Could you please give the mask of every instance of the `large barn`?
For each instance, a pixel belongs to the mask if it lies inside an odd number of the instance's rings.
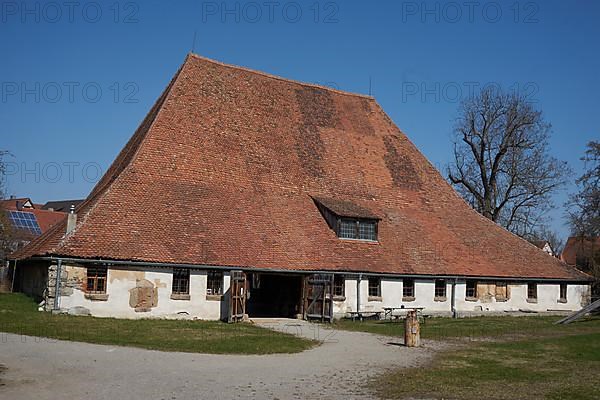
[[[46,309],[115,317],[177,317],[238,320],[247,317],[291,317],[328,319],[358,312],[380,311],[385,307],[421,307],[430,314],[496,313],[510,311],[566,311],[579,309],[589,301],[589,277],[479,215],[465,203],[371,97],[300,82],[210,60],[191,53],[121,152],[87,198],[65,219],[14,256],[17,289],[44,300]]]

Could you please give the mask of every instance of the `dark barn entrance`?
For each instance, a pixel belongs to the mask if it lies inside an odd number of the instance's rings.
[[[247,312],[250,317],[275,318],[296,318],[302,311],[302,276],[289,274],[249,273],[248,277],[249,297],[246,302],[246,306]]]

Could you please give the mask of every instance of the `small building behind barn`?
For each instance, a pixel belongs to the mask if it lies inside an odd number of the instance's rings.
[[[545,240],[532,240],[531,243],[548,254],[552,256],[556,256],[553,249],[549,242]]]
[[[8,242],[3,245],[10,251],[15,251],[25,246],[32,240],[45,232],[62,219],[66,217],[66,213],[52,210],[45,210],[42,205],[36,204],[29,198],[18,198],[12,197],[8,199],[0,200],[0,224],[7,224],[3,234],[3,239]],[[0,257],[0,292],[9,292],[13,289],[12,280],[14,274],[14,270],[4,257]]]

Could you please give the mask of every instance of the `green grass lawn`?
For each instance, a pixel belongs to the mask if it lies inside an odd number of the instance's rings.
[[[436,355],[430,365],[424,367],[391,371],[376,379],[371,386],[381,398],[406,399],[410,398],[459,399],[596,399],[600,398],[600,317],[590,318],[567,325],[552,325],[558,317],[481,317],[455,320],[442,318],[428,320],[422,328],[423,338],[444,339],[452,343],[449,349]],[[337,324],[345,329],[358,330],[397,335],[403,335],[403,325],[371,321],[364,323],[344,321]],[[474,341],[455,340],[460,338]]]
[[[428,318],[425,323],[421,323],[421,337],[425,339],[440,340],[454,339],[461,340],[477,340],[481,338],[493,339],[498,338],[513,338],[526,337],[537,332],[547,334],[551,333],[558,334],[571,332],[574,325],[553,325],[561,317],[551,316],[488,316],[484,317],[461,318],[457,319],[447,318]],[[404,337],[404,321],[383,321],[377,320],[353,321],[345,319],[336,321],[333,326],[337,329],[372,333],[390,336]]]
[[[31,299],[21,294],[0,294],[0,332],[4,332],[57,339],[101,344],[131,346],[157,350],[221,354],[264,354],[300,352],[315,346],[316,342],[246,324],[228,324],[220,322],[152,319],[132,320],[61,315],[53,315],[49,313],[37,311],[37,304]]]

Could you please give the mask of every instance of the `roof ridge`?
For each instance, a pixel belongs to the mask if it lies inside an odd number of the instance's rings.
[[[254,69],[233,64],[226,63],[209,58],[190,52],[187,57],[191,57],[225,67],[242,71],[248,72],[265,77],[312,88],[321,89],[343,95],[375,100],[374,96],[337,89],[322,85],[300,81],[295,79],[287,78],[277,75]]]

